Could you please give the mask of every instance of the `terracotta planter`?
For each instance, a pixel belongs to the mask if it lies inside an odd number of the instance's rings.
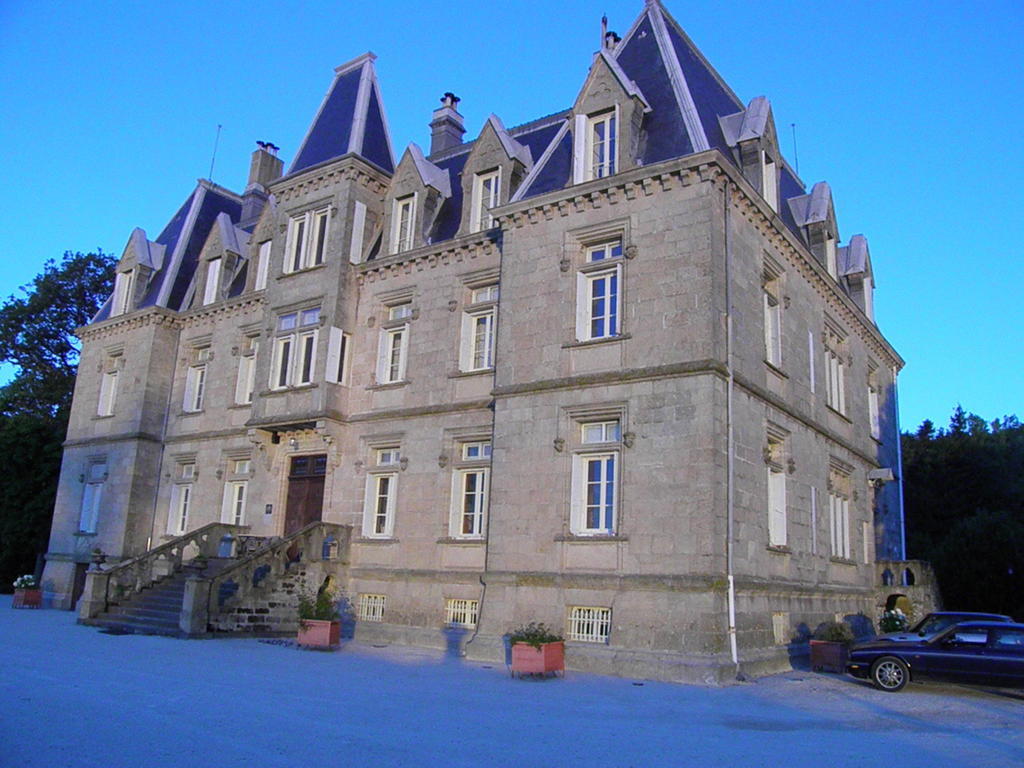
[[[515,643],[512,647],[512,667],[511,671],[513,676],[527,674],[542,674],[562,672],[564,676],[564,641],[553,642],[541,644],[539,649],[525,643]]]
[[[812,670],[843,673],[845,669],[848,656],[848,650],[845,644],[836,642],[815,640],[811,639],[810,644],[810,663]]]
[[[340,642],[340,621],[312,620],[300,620],[300,624],[297,637],[297,644],[303,647],[329,649],[338,646]]]
[[[12,605],[15,608],[40,608],[42,604],[42,589],[34,588],[36,589],[15,589]]]

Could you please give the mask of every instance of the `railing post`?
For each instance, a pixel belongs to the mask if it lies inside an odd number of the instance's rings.
[[[179,619],[179,628],[183,633],[191,636],[205,634],[207,630],[209,615],[208,603],[209,599],[211,582],[192,575],[185,581],[185,589],[181,613]]]
[[[89,570],[86,574],[85,584],[83,593],[78,603],[78,614],[80,619],[91,619],[103,612],[107,606],[107,591],[110,577],[109,573],[98,570]]]

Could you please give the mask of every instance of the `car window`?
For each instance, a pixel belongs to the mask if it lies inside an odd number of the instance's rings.
[[[993,645],[1000,647],[1009,647],[1024,650],[1024,631],[1018,630],[1002,630],[994,633]]]
[[[965,630],[961,631],[954,631],[946,641],[958,644],[975,645],[984,645],[987,640],[987,634],[985,631],[973,630]]]
[[[957,622],[956,617],[948,616],[933,616],[927,617],[915,627],[912,631],[920,634],[929,635],[937,633]]]

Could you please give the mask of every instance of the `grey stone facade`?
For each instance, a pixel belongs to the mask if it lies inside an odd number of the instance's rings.
[[[373,145],[373,105],[380,96],[370,56],[341,67],[327,99],[340,98],[346,76],[358,83],[346,146],[332,149],[320,114],[288,174],[277,177],[273,147],[256,150],[249,187],[241,196],[200,181],[182,228],[147,242],[154,266],[149,275],[135,236],[118,268],[140,281],[121,314],[116,297],[80,335],[84,343],[43,585],[59,605],[71,603],[76,572],[97,546],[115,562],[144,552],[178,534],[187,487],[186,531],[217,520],[243,523],[256,536],[282,536],[299,508],[295,457],[323,457],[323,501],[301,509],[354,530],[342,586],[355,607],[361,595],[384,596],[383,612],[355,623],[359,638],[450,646],[452,616],[461,649],[472,658],[502,659],[504,633],[536,620],[588,638],[568,641],[567,662],[574,668],[675,680],[713,680],[778,668],[817,623],[875,609],[875,560],[903,557],[895,376],[903,362],[874,325],[867,245],[841,247],[827,184],[808,192],[780,156],[766,99],[718,116],[720,130],[698,121],[685,106],[704,103],[694,76],[660,92],[636,60],[655,51],[666,70],[684,72],[676,51],[689,41],[658,3],[651,2],[626,37],[597,55],[572,110],[508,131],[493,117],[473,143],[454,143],[455,101],[447,100],[438,151],[426,157],[414,145],[393,165],[385,129]],[[596,172],[593,124],[604,115],[616,115],[613,166]],[[496,173],[495,206],[478,207],[491,173]],[[661,150],[667,130],[690,151]],[[116,387],[111,415],[102,415],[106,385]],[[252,403],[242,391],[248,365],[254,366]],[[231,494],[244,483],[241,520]],[[717,88],[735,99],[706,62]],[[99,492],[94,525],[86,509]],[[200,208],[215,197],[223,211]]]

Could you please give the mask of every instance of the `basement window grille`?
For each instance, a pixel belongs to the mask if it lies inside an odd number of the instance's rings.
[[[387,598],[386,595],[376,594],[361,594],[358,599],[357,616],[359,620],[371,622],[383,622]]]
[[[568,632],[567,636],[569,640],[598,643],[608,643],[611,623],[611,609],[603,607],[585,607],[575,606],[570,609]]]
[[[479,604],[479,600],[459,599],[448,599],[446,602],[446,616],[445,620],[448,625],[455,627],[475,627],[477,623]]]

